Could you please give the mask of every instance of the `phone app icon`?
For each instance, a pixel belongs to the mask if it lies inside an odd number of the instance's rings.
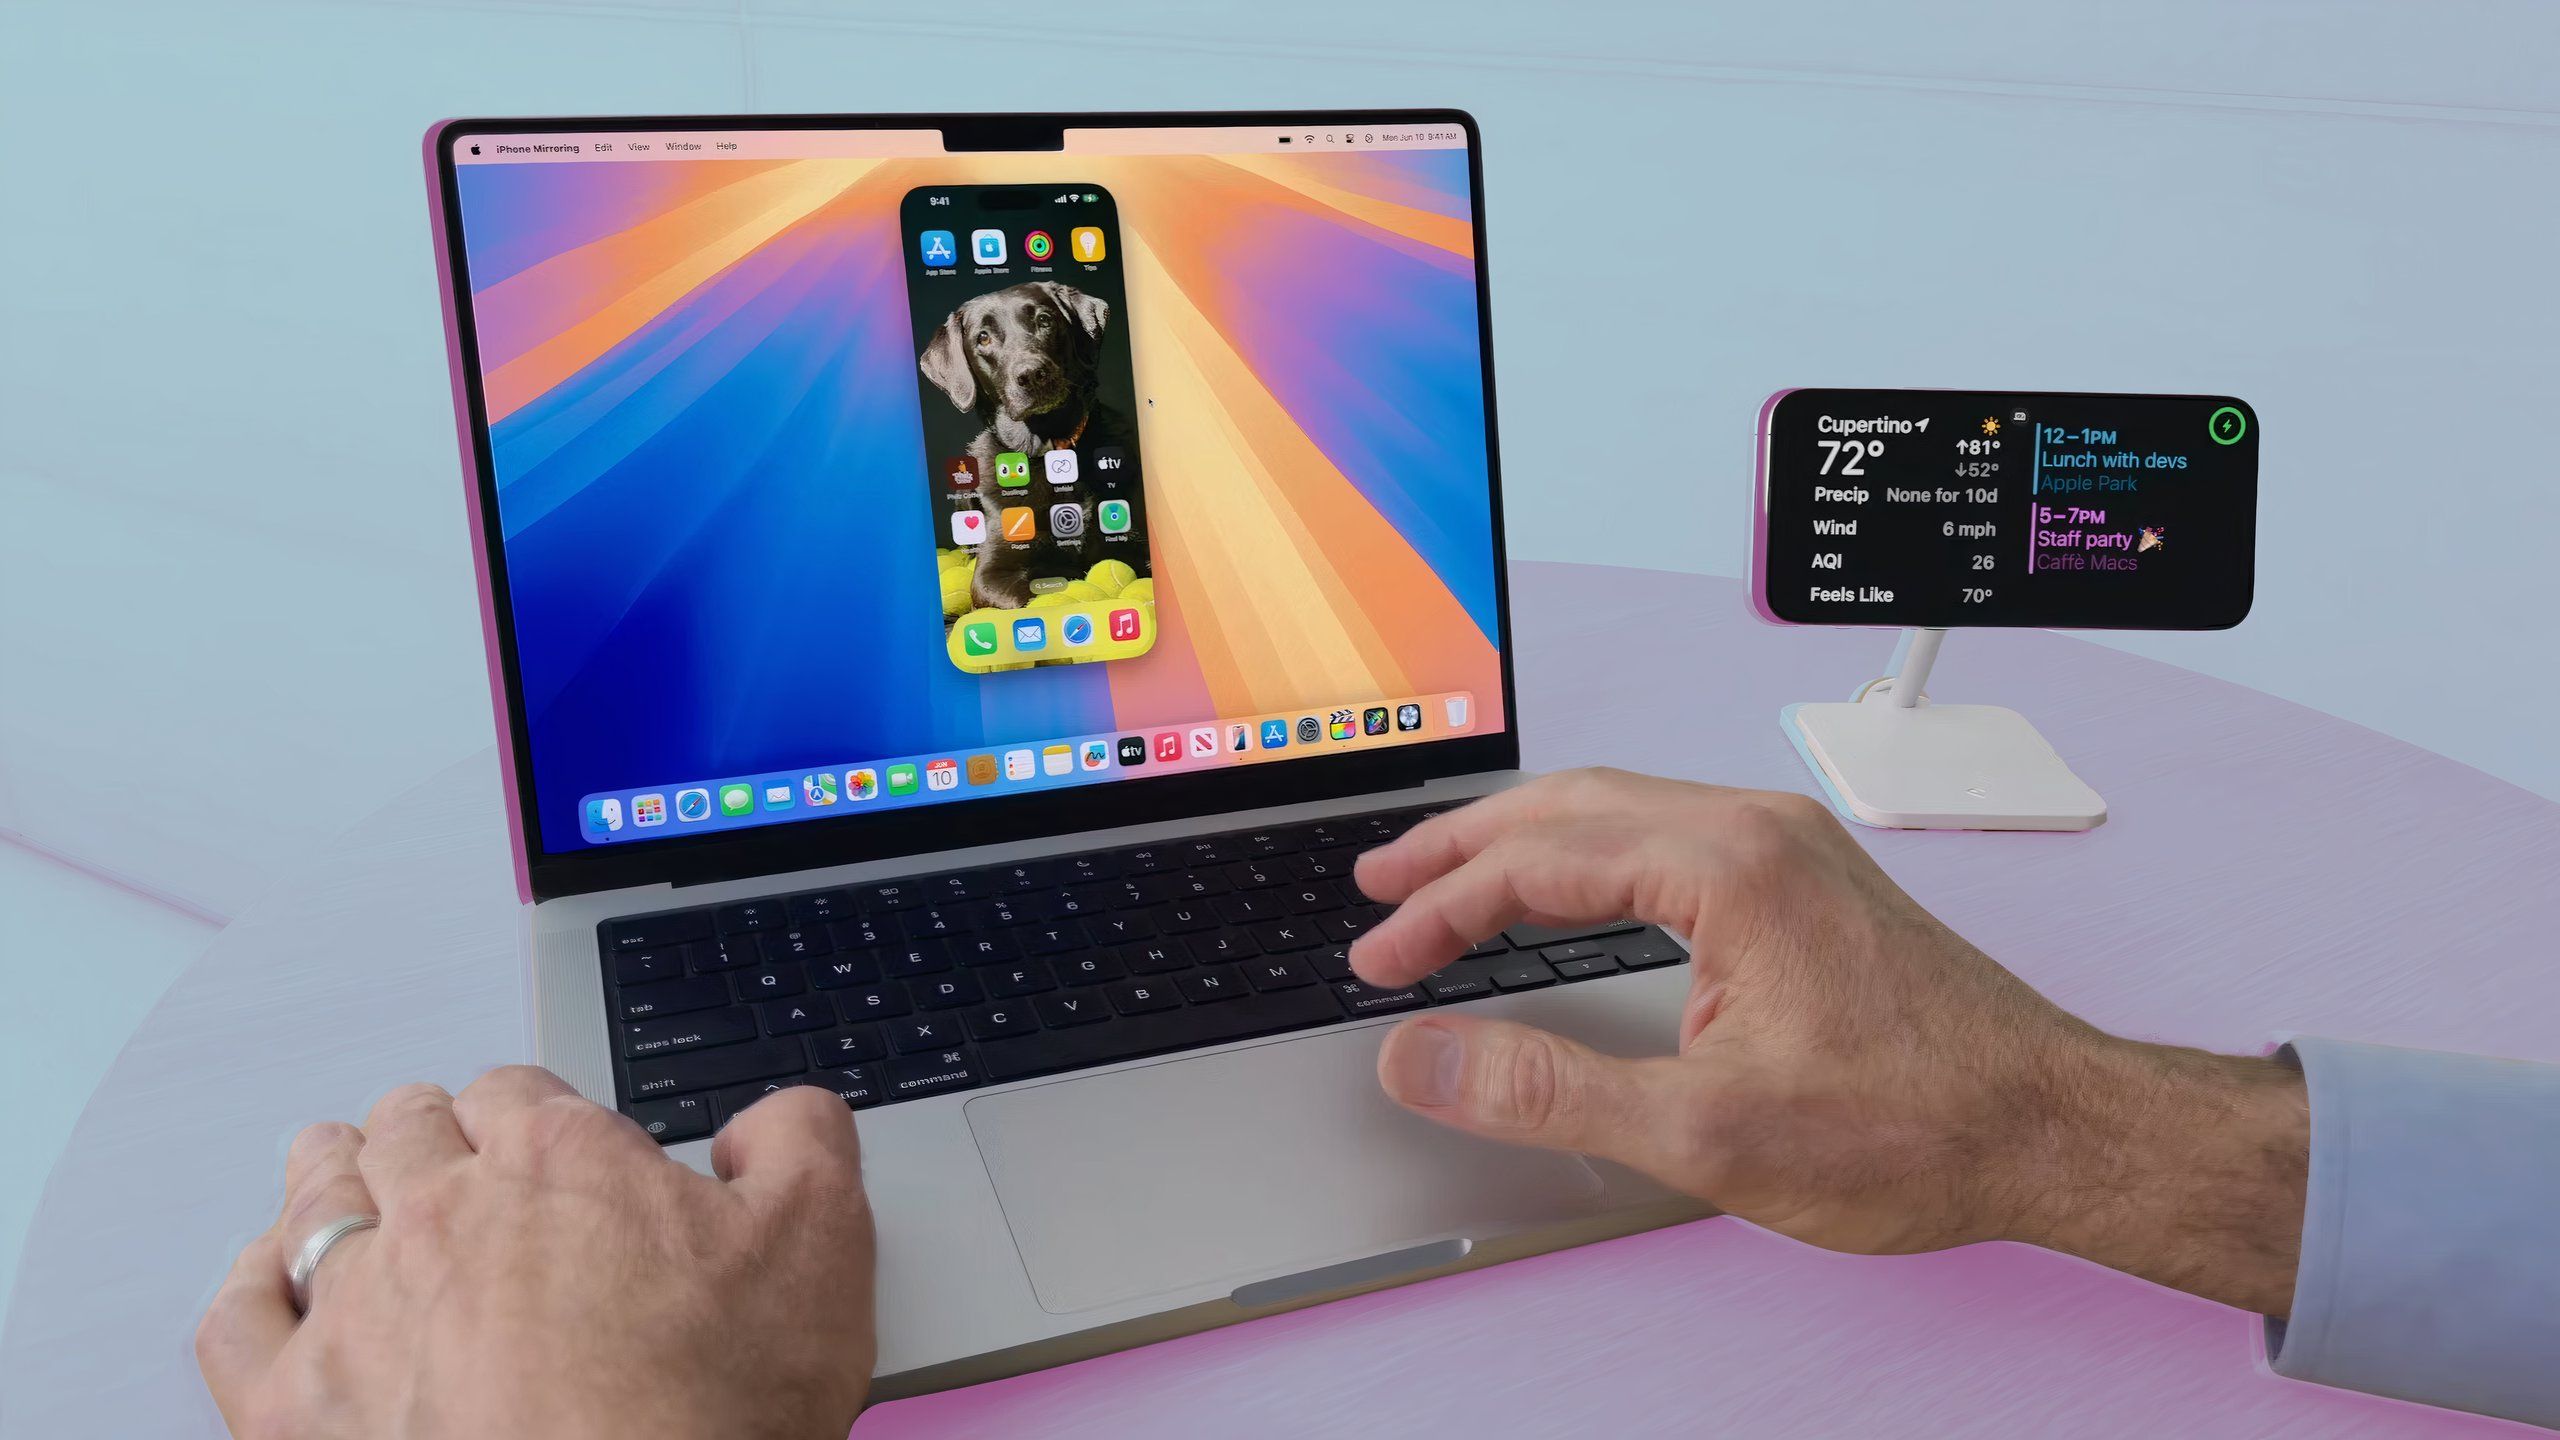
[[[919,237],[919,254],[921,263],[928,267],[943,268],[954,266],[957,262],[956,239],[952,231],[943,228],[923,231]]]
[[[889,766],[887,772],[887,786],[890,796],[901,796],[914,794],[918,788],[918,775],[915,765],[902,763]]]
[[[742,782],[721,785],[719,793],[720,812],[726,817],[736,817],[748,814],[754,809],[754,791],[751,785]]]
[[[850,770],[845,774],[844,787],[846,797],[854,802],[866,801],[876,798],[880,790],[878,774],[875,769],[866,767]]]
[[[711,800],[708,790],[700,788],[688,788],[679,791],[674,799],[677,819],[686,823],[695,823],[708,818],[711,812]]]
[[[788,783],[766,785],[763,792],[763,808],[768,811],[788,810],[795,805],[795,788]]]
[[[1126,478],[1128,471],[1128,462],[1125,450],[1116,446],[1098,447],[1093,453],[1093,469],[1097,481],[1107,483],[1119,481]]]
[[[1064,617],[1060,623],[1060,633],[1063,644],[1072,647],[1080,647],[1090,644],[1094,635],[1093,620],[1088,614],[1076,613]]]
[[[812,807],[831,806],[839,801],[838,779],[833,772],[817,772],[804,775],[802,782],[802,802]]]
[[[1181,738],[1179,733],[1168,731],[1156,734],[1153,738],[1152,747],[1155,760],[1161,763],[1175,762],[1181,758]]]
[[[1084,529],[1084,515],[1082,507],[1073,503],[1060,503],[1052,506],[1049,511],[1050,530],[1053,538],[1064,540],[1080,538]]]
[[[633,824],[640,829],[661,826],[667,821],[664,793],[651,793],[634,797],[631,809]]]
[[[1071,229],[1070,242],[1073,259],[1087,263],[1098,262],[1107,258],[1107,248],[1102,228],[1094,226],[1081,226]]]
[[[997,760],[992,754],[982,754],[969,757],[966,768],[966,775],[970,786],[984,786],[994,782],[997,775]]]
[[[972,547],[978,545],[985,539],[985,517],[983,511],[975,508],[954,511],[949,517],[951,542],[956,547]]]
[[[1101,739],[1084,742],[1080,754],[1081,768],[1086,771],[1099,771],[1110,767],[1114,762],[1112,743]]]
[[[964,653],[973,657],[986,657],[995,655],[998,649],[997,628],[994,622],[970,622],[963,625],[963,639]]]
[[[1147,759],[1147,743],[1144,737],[1132,735],[1120,737],[1117,743],[1118,764],[1127,767],[1143,765]]]
[[[1010,506],[1003,508],[1000,518],[1000,534],[1006,542],[1027,543],[1037,539],[1036,512],[1028,506]]]
[[[1139,612],[1133,608],[1111,610],[1109,617],[1109,628],[1110,638],[1115,641],[1133,641],[1139,638],[1141,627]]]
[[[1247,751],[1251,744],[1251,727],[1237,724],[1228,726],[1228,735],[1227,750],[1240,753]]]
[[[1444,701],[1444,711],[1448,726],[1453,729],[1465,729],[1469,723],[1469,705],[1468,698],[1463,696],[1451,696]]]
[[[1005,263],[1007,254],[1005,235],[1000,229],[982,228],[972,231],[972,257],[977,264],[984,266],[997,266]]]
[[[1329,738],[1335,741],[1344,741],[1354,737],[1354,713],[1346,708],[1329,712]]]
[[[995,457],[995,476],[1000,487],[1006,489],[1027,488],[1030,479],[1029,460],[1025,452],[999,452]]]
[[[1042,747],[1041,760],[1043,773],[1050,776],[1060,776],[1070,773],[1073,763],[1072,753],[1068,745],[1058,744]]]
[[[1286,721],[1274,719],[1263,722],[1260,727],[1260,746],[1265,749],[1277,749],[1284,748],[1288,742],[1288,726]]]
[[[1032,751],[1026,748],[1010,750],[1004,755],[1003,766],[1004,778],[1009,781],[1026,781],[1034,777],[1035,769],[1035,758]]]
[[[1315,716],[1304,716],[1297,721],[1295,729],[1297,742],[1304,744],[1317,742],[1321,737],[1321,724]]]
[[[1066,486],[1074,484],[1078,480],[1080,472],[1077,451],[1062,448],[1049,451],[1043,457],[1046,478],[1053,486]]]
[[[1395,718],[1396,728],[1400,731],[1414,731],[1420,729],[1422,724],[1422,708],[1419,704],[1407,703],[1397,707]]]
[[[950,758],[940,758],[929,762],[925,767],[925,782],[928,789],[935,791],[947,791],[957,788],[960,778],[958,761]]]
[[[1046,231],[1033,230],[1024,237],[1022,248],[1026,259],[1035,262],[1048,262],[1054,253],[1054,240]]]
[[[618,832],[623,826],[623,810],[619,797],[605,797],[586,801],[585,816],[587,827],[591,830],[606,833]]]
[[[1096,507],[1097,528],[1105,535],[1118,535],[1128,533],[1132,527],[1131,508],[1126,500],[1119,499],[1106,499]]]
[[[1017,651],[1036,651],[1044,649],[1046,645],[1045,623],[1037,618],[1023,618],[1012,621],[1012,643]]]
[[[976,489],[979,478],[978,462],[974,456],[963,454],[947,460],[941,468],[950,489],[954,491],[967,491]]]
[[[1386,706],[1366,708],[1363,713],[1362,726],[1364,734],[1372,736],[1386,734],[1389,728],[1389,719],[1390,713]]]

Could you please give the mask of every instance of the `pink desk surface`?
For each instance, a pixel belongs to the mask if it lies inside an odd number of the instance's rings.
[[[937,1437],[1584,1436],[2416,1436],[2518,1434],[2521,1428],[2283,1382],[2255,1368],[2254,1319],[2041,1252],[2002,1246],[1888,1261],[1829,1256],[1721,1218],[1392,1291],[1012,1380],[878,1407],[855,1428],[855,1440]],[[1949,922],[2068,1006],[2117,1031],[2244,1051],[2294,1030],[2559,1060],[2560,805],[2341,721],[2234,686],[2053,634],[1980,632],[1950,638],[1932,693],[2020,707],[2112,805],[2110,824],[2081,837],[1860,832],[1895,877]],[[304,1120],[360,1113],[391,1084],[420,1076],[453,1085],[523,1052],[523,1019],[494,760],[485,753],[446,771],[351,831],[335,854],[231,928],[169,992],[100,1085],[45,1190],[0,1341],[0,1437],[187,1436],[219,1433],[188,1356],[191,1323],[235,1246],[273,1210],[284,1143]],[[1730,579],[1525,564],[1514,569],[1523,716],[1533,766],[1606,763],[1741,784],[1811,789],[1774,720],[1782,703],[1843,697],[1884,663],[1889,634],[1775,629],[1752,621]]]

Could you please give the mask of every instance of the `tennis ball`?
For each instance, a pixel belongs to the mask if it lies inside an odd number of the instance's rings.
[[[970,608],[971,577],[966,570],[946,566],[940,572],[940,591],[943,615],[953,617]]]
[[[1033,595],[1024,608],[1036,610],[1061,607],[1071,603],[1072,598],[1061,590]]]
[[[937,552],[938,567],[945,570],[963,566],[971,562],[972,555],[956,548],[944,548]]]
[[[1136,578],[1132,567],[1124,561],[1107,559],[1095,564],[1085,577],[1087,582],[1096,588],[1106,597],[1116,597]]]
[[[1124,585],[1114,598],[1136,602],[1150,602],[1154,600],[1152,577],[1136,579]]]
[[[1108,598],[1105,591],[1089,582],[1080,580],[1070,580],[1056,593],[1069,599],[1081,601],[1094,601]]]

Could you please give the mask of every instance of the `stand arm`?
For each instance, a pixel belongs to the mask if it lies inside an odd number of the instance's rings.
[[[1889,701],[1898,708],[1912,708],[1918,705],[1926,682],[1946,633],[1942,628],[1916,628],[1906,631],[1900,647],[1901,654],[1899,667],[1890,684]]]

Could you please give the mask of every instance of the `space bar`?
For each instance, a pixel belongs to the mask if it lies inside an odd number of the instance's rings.
[[[1176,1010],[1125,1017],[1103,1024],[982,1043],[976,1048],[987,1082],[994,1083],[1044,1073],[1103,1064],[1144,1055],[1208,1045],[1345,1019],[1329,986],[1317,985]]]

